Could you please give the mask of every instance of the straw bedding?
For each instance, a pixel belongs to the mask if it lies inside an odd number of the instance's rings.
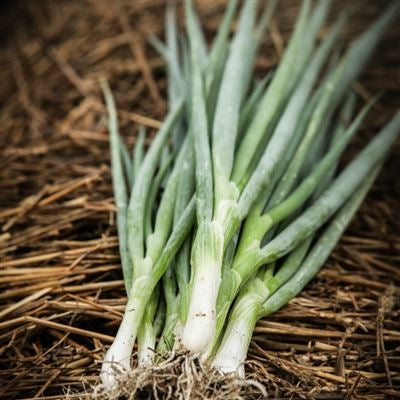
[[[162,37],[164,1],[144,0],[109,2],[99,0],[47,2],[12,2],[3,4],[0,23],[0,254],[0,399],[60,399],[89,398],[91,388],[96,382],[105,347],[111,343],[123,312],[125,298],[118,253],[109,165],[108,136],[105,121],[105,111],[97,79],[107,75],[117,100],[122,133],[132,148],[139,123],[149,127],[148,143],[166,113],[166,85],[163,61],[145,41],[150,32]],[[247,368],[248,378],[262,382],[271,398],[362,399],[390,399],[400,397],[400,216],[399,197],[400,143],[397,144],[366,201],[320,274],[296,299],[276,314],[258,323],[251,347]],[[368,117],[352,148],[358,149],[398,107],[400,96],[400,31],[396,25],[387,34],[355,89],[362,100],[384,90],[384,95]],[[296,0],[281,0],[257,65],[257,71],[263,73],[277,63],[299,7]],[[367,26],[382,8],[384,1],[351,1],[357,7],[343,36],[343,44]],[[202,0],[197,3],[208,35],[215,31],[223,9],[223,0]],[[250,385],[231,397],[258,398],[261,393]],[[347,1],[333,1],[332,16],[343,8]]]

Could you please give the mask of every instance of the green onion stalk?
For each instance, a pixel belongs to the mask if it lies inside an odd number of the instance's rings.
[[[229,318],[228,324],[221,344],[212,362],[214,367],[225,373],[237,373],[244,379],[244,364],[247,352],[256,323],[260,319],[269,315],[278,310],[299,293],[316,274],[324,264],[370,188],[382,164],[376,166],[370,175],[366,177],[362,184],[331,220],[328,226],[310,249],[311,239],[307,239],[302,243],[288,256],[276,275],[272,277],[266,273],[262,274],[244,286],[236,301]]]
[[[344,151],[361,126],[376,97],[352,117],[355,97],[350,89],[359,76],[387,27],[396,17],[397,7],[394,3],[355,41],[340,55],[337,50],[338,37],[347,20],[348,12],[343,12],[322,40],[317,36],[328,15],[330,2],[320,0],[313,9],[309,0],[303,1],[293,33],[276,69],[257,82],[253,77],[252,68],[277,2],[271,0],[260,14],[258,0],[243,2],[234,34],[230,41],[231,27],[239,3],[235,0],[229,1],[215,39],[209,49],[191,0],[185,0],[187,37],[178,33],[174,6],[168,4],[166,16],[166,45],[153,36],[149,40],[165,60],[167,68],[169,111],[161,128],[145,153],[145,131],[141,127],[132,155],[127,149],[119,132],[116,106],[109,84],[103,79],[101,84],[108,112],[112,177],[122,270],[128,299],[123,318],[115,339],[105,356],[100,377],[108,389],[117,386],[120,375],[131,369],[131,356],[137,341],[139,366],[157,363],[160,356],[181,347],[197,354],[223,372],[236,372],[243,375],[243,367],[251,337],[257,320],[279,309],[302,290],[324,263],[365,196],[400,131],[400,112],[396,115],[350,163],[336,174],[337,166]]]
[[[258,218],[250,218],[247,222],[252,229],[248,230],[248,234],[242,235],[232,267],[227,273],[219,294],[217,308],[217,331],[210,347],[214,347],[223,328],[227,313],[239,289],[259,267],[264,262],[271,262],[288,253],[296,243],[290,235],[280,235],[274,238],[264,246],[261,245],[263,237],[274,225],[292,212],[305,201],[312,192],[305,188],[310,188],[316,184],[312,177],[302,183],[282,204],[276,205],[266,213],[263,212],[263,205],[255,204],[255,211],[250,210],[250,216],[255,214]],[[357,77],[363,65],[354,61],[366,62],[384,29],[395,15],[396,8],[389,8],[371,27],[368,31],[361,36],[346,52],[338,66],[337,73],[340,78],[334,83],[327,82],[327,92],[331,91],[332,95],[328,96],[330,107],[336,107],[351,82]],[[287,230],[288,233],[302,232],[303,235],[310,235],[324,223],[332,215],[327,213],[324,218],[320,218],[318,211],[318,202],[317,201],[313,212],[306,210],[298,223],[294,222]],[[343,173],[349,181],[342,182],[347,191],[343,191],[343,196],[339,197],[339,192],[335,190],[335,184],[341,176],[336,179],[329,190],[329,198],[336,200],[335,207],[330,210],[332,214],[349,197],[354,186],[349,185],[350,180],[353,175]],[[320,116],[320,107],[324,107],[321,100],[314,113],[317,118],[311,118],[308,129],[312,131],[327,119]],[[372,158],[362,166],[365,167],[365,175],[369,172],[367,168],[372,166]],[[309,229],[300,230],[304,222],[313,223]],[[357,162],[352,171],[362,172]],[[282,179],[279,185],[286,185],[288,179]],[[323,203],[320,208],[327,212],[327,206]],[[278,190],[278,197],[286,190]],[[276,243],[280,243],[278,248],[274,248]],[[377,149],[383,152],[383,147]],[[300,144],[298,151],[302,150]],[[391,134],[396,135],[396,130]],[[304,138],[308,138],[306,132]],[[369,159],[366,155],[364,160]],[[377,152],[374,156],[378,156]]]
[[[234,170],[236,139],[238,133],[240,110],[246,88],[242,78],[252,66],[251,62],[255,55],[248,43],[252,42],[258,1],[245,2],[239,19],[238,28],[231,44],[219,90],[211,131],[209,132],[205,105],[204,80],[199,67],[198,53],[192,20],[193,12],[191,2],[186,1],[188,31],[190,40],[193,72],[191,134],[195,136],[196,172],[196,199],[197,231],[192,250],[191,296],[182,335],[182,344],[191,351],[198,352],[205,351],[215,334],[216,322],[216,302],[221,281],[221,272],[224,250],[233,236],[240,221],[245,215],[241,216],[239,204],[240,186],[230,177]],[[262,103],[279,93],[282,98],[281,102],[290,89],[289,84],[282,88],[275,83],[281,75],[278,70],[263,98]],[[295,42],[298,46],[288,52],[293,57],[299,52],[300,36],[305,29],[305,21],[310,2],[305,2],[300,19],[295,31]],[[311,33],[306,35],[310,42],[314,41],[316,32],[322,21],[327,7],[323,2],[318,10],[318,18],[313,19]],[[269,108],[268,100],[265,105],[261,104],[255,119]],[[262,124],[258,124],[256,134],[266,129],[267,124],[264,120]],[[286,57],[283,62],[284,67],[288,65],[294,58]],[[300,63],[296,64],[292,73],[298,73]],[[246,159],[251,158],[251,153],[246,151]],[[308,82],[311,91],[312,82]],[[243,141],[249,136],[247,132]],[[270,16],[270,12],[264,14]]]
[[[221,284],[223,255],[227,245],[249,214],[257,215],[258,210],[262,213],[265,202],[285,168],[285,156],[295,139],[296,128],[306,107],[319,74],[345,18],[341,18],[316,51],[313,58],[307,63],[308,56],[313,50],[316,35],[327,14],[328,2],[320,2],[314,12],[310,13],[310,3],[305,1],[288,48],[262,99],[258,109],[237,150],[235,146],[241,95],[240,78],[242,65],[238,57],[229,71],[230,59],[234,57],[235,44],[242,33],[241,22],[245,25],[249,33],[256,2],[246,2],[226,65],[217,103],[212,132],[208,133],[205,112],[199,114],[204,97],[202,90],[200,69],[193,73],[198,82],[196,95],[194,89],[192,94],[197,103],[193,108],[192,120],[198,125],[202,120],[203,129],[191,128],[196,134],[196,190],[198,230],[192,251],[192,293],[182,338],[183,345],[194,352],[208,353],[217,340],[225,321],[225,316],[239,288],[248,278],[247,274],[242,277],[240,264],[250,264],[256,260],[259,243],[275,217],[283,219],[294,210],[290,209],[279,217],[280,210],[287,210],[286,205],[280,207],[275,216],[265,215],[258,224],[261,229],[251,229],[249,236],[243,235],[240,242],[245,241],[248,245],[239,244],[239,249],[246,248],[235,257],[234,265]],[[310,144],[313,137],[323,123],[331,118],[346,89],[358,75],[384,29],[394,16],[393,7],[389,9],[364,36],[349,49],[326,85],[326,91],[317,107],[304,139]],[[294,209],[299,202],[295,197],[291,202]],[[195,66],[197,53],[192,52]],[[230,85],[223,85],[229,79]],[[309,181],[305,186],[312,187]]]
[[[158,282],[178,250],[193,224],[194,210],[194,203],[188,205],[173,228],[172,223],[179,173],[186,160],[188,154],[185,150],[187,146],[183,145],[177,156],[175,163],[170,173],[153,222],[150,233],[145,234],[147,207],[154,205],[146,203],[151,191],[151,182],[161,158],[162,150],[183,109],[183,99],[179,100],[171,111],[159,133],[144,157],[136,176],[132,189],[129,203],[123,202],[124,182],[121,165],[121,157],[116,156],[115,146],[117,142],[116,138],[120,139],[116,117],[116,107],[110,89],[104,80],[102,85],[109,112],[109,125],[111,137],[111,150],[113,171],[117,171],[113,176],[115,191],[120,196],[117,205],[117,213],[121,213],[125,218],[124,225],[118,225],[118,229],[125,229],[127,233],[121,237],[126,241],[122,247],[120,234],[120,248],[127,249],[126,263],[123,268],[127,288],[128,300],[124,316],[114,342],[106,353],[101,375],[104,382],[108,385],[112,385],[114,381],[114,370],[129,370],[132,351],[138,333],[151,327],[154,317],[156,304],[149,310],[142,327],[142,320],[147,311],[146,307],[153,294]],[[153,333],[147,333],[143,338],[142,348],[146,348],[150,345],[154,347]],[[140,357],[145,360],[145,354]]]
[[[269,264],[260,268],[255,278],[251,279],[241,290],[230,313],[227,326],[220,344],[211,362],[214,367],[225,373],[237,373],[244,378],[244,365],[253,330],[258,319],[263,318],[263,304],[277,291],[290,280],[297,281],[294,276],[300,267],[306,255],[309,251],[314,235],[302,242],[286,257],[278,268],[276,263]],[[351,93],[341,113],[339,120],[330,140],[330,151],[335,147],[335,141],[346,133],[346,126],[349,122],[351,112],[354,106],[354,95]],[[319,195],[331,182],[337,164],[335,160],[330,166],[330,170],[319,182],[313,197],[317,199]],[[353,128],[348,131],[354,130],[354,122]],[[318,160],[315,165],[318,167]],[[314,164],[311,168],[315,168]]]

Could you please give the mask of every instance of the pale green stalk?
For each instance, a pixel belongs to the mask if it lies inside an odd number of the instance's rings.
[[[127,191],[123,169],[123,165],[120,148],[121,140],[119,133],[117,113],[114,99],[108,84],[106,80],[101,80],[101,85],[107,107],[108,117],[108,123],[110,135],[110,142],[111,164],[112,178],[114,197],[117,210],[117,229],[119,241],[119,249],[126,292],[129,293],[132,283],[132,264],[128,250],[127,225],[127,210],[128,204]]]
[[[332,147],[326,154],[314,167],[312,171],[286,199],[273,207],[260,217],[257,222],[257,226],[253,226],[253,233],[251,236],[252,240],[249,245],[251,246],[254,240],[260,241],[271,227],[282,221],[302,206],[307,199],[312,195],[320,183],[329,172],[336,164],[338,159],[354,135],[358,130],[365,116],[376,100],[372,100],[367,106],[365,106],[351,125],[343,135],[336,141]],[[240,250],[237,254],[239,260],[241,253]],[[278,190],[282,190],[278,184]],[[243,249],[243,253],[246,253],[246,249]]]
[[[166,307],[165,300],[163,296],[159,296],[159,302],[155,317],[153,323],[153,328],[155,332],[156,337],[159,337],[163,329],[165,321],[166,315]],[[157,347],[156,349],[156,354],[157,352]]]
[[[142,275],[133,282],[131,290],[122,320],[118,331],[114,341],[106,353],[103,363],[101,373],[101,377],[103,384],[107,387],[112,388],[118,380],[117,374],[130,369],[130,360],[137,333],[145,311],[145,308],[158,282],[167,269],[172,259],[175,255],[193,226],[195,215],[195,202],[191,200],[168,239],[158,260],[155,264],[150,275]]]
[[[205,111],[203,87],[201,72],[198,67],[198,56],[195,52],[195,39],[190,23],[190,15],[188,15],[188,24],[191,46],[193,77],[193,89],[192,93],[193,103],[191,126],[191,131],[195,136],[197,220],[198,228],[192,250],[192,264],[193,270],[191,282],[191,296],[185,325],[183,330],[182,341],[183,345],[193,351],[200,351],[206,347],[214,334],[216,313],[215,309],[216,299],[221,279],[221,270],[224,244],[223,231],[219,219],[224,213],[225,206],[224,201],[237,197],[237,190],[229,184],[229,177],[233,159],[241,96],[242,86],[240,78],[246,66],[242,54],[250,38],[256,11],[257,1],[245,3],[240,19],[238,29],[232,44],[226,65],[217,102],[212,133],[212,159],[210,152],[210,147],[207,129],[207,115]],[[226,147],[221,153],[221,146]]]
[[[237,8],[238,0],[230,0],[227,5],[223,19],[220,24],[218,30],[217,35],[210,50],[205,81],[206,91],[209,102],[211,99],[210,93],[217,93],[219,88],[220,74],[221,68],[225,60],[223,56],[228,44],[228,39],[232,21]]]
[[[346,101],[339,115],[338,119],[339,119],[331,136],[330,143],[330,147],[334,146],[334,143],[341,138],[341,136],[345,134],[346,130],[350,124],[355,105],[356,98],[355,93],[351,92]],[[314,193],[313,198],[318,198],[327,187],[332,180],[336,172],[338,163],[335,163],[326,174],[323,180],[322,186],[318,187]]]
[[[168,237],[172,223],[179,179],[179,171],[175,168],[167,181],[164,193],[160,204],[158,205],[154,229],[152,231],[152,220],[156,197],[161,187],[165,185],[166,176],[169,172],[169,166],[178,153],[177,149],[181,148],[180,159],[188,146],[184,140],[183,117],[178,121],[171,134],[174,151],[169,153],[165,147],[158,171],[151,188],[147,202],[145,221],[146,253],[146,258],[157,259]],[[152,43],[167,61],[168,89],[168,95],[170,108],[177,104],[184,91],[184,83],[179,63],[178,41],[175,17],[175,7],[172,3],[167,5],[166,18],[166,34],[167,48],[156,38],[152,38]],[[138,357],[139,365],[145,365],[152,364],[155,354],[156,331],[153,324],[160,291],[156,289],[147,305],[141,326],[138,332]],[[167,302],[165,313],[165,323],[169,318],[170,307]],[[177,165],[182,166],[178,156]]]
[[[156,200],[157,194],[159,194],[162,184],[167,175],[170,171],[171,164],[173,161],[174,154],[170,153],[161,163],[157,172],[154,178],[149,194],[146,208],[145,221],[145,237],[147,237],[152,233],[153,229],[153,216]]]
[[[260,161],[241,194],[238,204],[238,213],[239,219],[245,219],[255,201],[259,198],[260,194],[270,185],[277,170],[284,157],[286,151],[296,131],[296,125],[305,109],[306,103],[309,98],[313,86],[343,24],[344,20],[341,18],[335,26],[331,33],[321,45],[307,68],[289,102]]]
[[[212,326],[205,327],[202,332],[202,337],[198,338],[199,331],[197,324],[202,325],[202,321],[211,318],[215,318],[212,307],[218,291],[220,277],[213,272],[221,267],[217,264],[222,257],[223,243],[220,237],[222,233],[217,225],[212,221],[213,207],[213,185],[211,165],[211,158],[208,133],[207,119],[204,99],[202,75],[196,60],[197,56],[192,47],[192,64],[193,72],[192,81],[193,85],[192,94],[192,109],[190,131],[194,136],[196,167],[196,210],[198,227],[192,249],[192,258],[191,293],[192,299],[202,299],[196,302],[191,301],[188,310],[188,315],[182,338],[183,345],[194,350],[202,346],[202,340],[206,340],[214,334]],[[197,334],[186,334],[193,331]],[[215,278],[210,280],[210,276]]]
[[[182,322],[186,318],[190,292],[190,287],[189,283],[190,277],[190,256],[192,241],[192,235],[189,235],[183,244],[175,260],[175,274],[179,290],[179,315]],[[187,165],[182,170],[178,195],[178,199],[175,210],[175,218],[176,222],[184,210],[187,202],[189,202],[193,195],[195,187],[194,156],[194,150],[193,145],[189,148]],[[188,139],[193,139],[191,135]]]
[[[241,109],[240,114],[238,128],[238,138],[236,142],[236,148],[241,140],[244,134],[247,127],[257,111],[260,100],[264,92],[272,77],[272,73],[269,73],[260,81],[256,83],[254,88],[247,100],[245,100]]]
[[[167,118],[165,123],[154,140],[144,159],[136,178],[129,206],[130,216],[128,223],[129,244],[131,248],[131,258],[135,260],[134,265],[134,279],[123,319],[114,342],[108,351],[106,355],[102,370],[102,378],[104,383],[109,386],[113,385],[115,381],[115,374],[114,365],[117,369],[130,369],[130,357],[137,334],[148,303],[159,279],[159,272],[165,270],[187,234],[192,224],[193,204],[182,217],[183,221],[177,224],[181,231],[170,233],[174,202],[176,179],[173,173],[168,181],[156,218],[154,233],[147,238],[147,248],[146,256],[144,259],[144,223],[145,209],[151,185],[151,179],[154,174],[165,143],[183,107],[183,101],[180,102]],[[145,341],[155,336],[149,328],[142,336],[140,350],[146,350],[148,346]],[[152,323],[151,304],[146,312],[146,319],[142,328],[148,328],[147,322]],[[179,168],[179,161],[175,169]]]
[[[274,276],[275,261],[259,270],[258,274],[258,278],[250,278],[248,283],[242,288],[234,307],[239,307],[234,313],[240,315],[247,305],[251,304],[250,308],[256,309],[260,310],[263,302],[288,280],[290,279],[299,267],[312,241],[312,237],[307,239],[291,252]],[[252,330],[248,328],[246,316],[243,322],[237,323],[237,319],[230,316],[228,330],[224,333],[223,346],[219,344],[221,338],[217,337],[214,340],[207,353],[207,358],[210,359],[214,357],[213,365],[225,372],[233,372],[237,371],[242,377],[244,373],[244,369],[242,364],[247,351],[246,338],[250,340]],[[239,352],[232,351],[230,343],[238,333],[244,341],[243,347],[237,347]],[[314,200],[319,196],[318,192],[327,188],[333,176],[320,182],[313,196]],[[342,112],[347,117],[349,107],[347,103]],[[225,279],[232,279],[233,275],[227,270]],[[225,296],[225,300],[220,296],[219,301],[223,303],[230,296]],[[234,281],[226,287],[233,288],[235,284]],[[258,283],[254,286],[252,283],[253,279],[257,279]],[[250,317],[253,321],[257,313]],[[241,235],[246,237],[246,233],[244,230]],[[338,126],[343,126],[340,120]],[[314,148],[315,151],[320,152],[318,148]],[[223,328],[217,328],[218,333]],[[335,129],[336,134],[340,129]],[[333,141],[331,148],[335,145]],[[236,251],[240,253],[240,248]],[[334,171],[335,167],[330,170]],[[231,264],[228,265],[230,270]],[[293,221],[293,217],[289,218]]]
[[[250,281],[245,289],[239,294],[232,310],[224,336],[216,354],[212,362],[212,366],[223,373],[238,373],[241,378],[244,378],[244,371],[243,364],[245,360],[250,341],[264,301],[269,295],[268,289],[258,276]]]
[[[166,12],[166,41],[168,50],[169,60],[167,64],[168,84],[168,93],[169,103],[172,108],[179,100],[180,97],[185,94],[185,83],[182,69],[180,66],[177,25],[176,16],[176,8],[174,3],[168,1]],[[184,119],[183,117],[172,133],[173,148],[177,151],[181,146],[186,135],[186,132],[184,126]]]
[[[165,320],[160,338],[157,347],[157,353],[161,355],[168,353],[174,348],[175,340],[175,328],[179,318],[179,303],[177,295],[177,286],[174,275],[174,262],[162,277],[163,290],[166,303],[166,307]]]
[[[376,163],[380,162],[386,155],[395,141],[400,130],[400,113],[398,113],[355,159],[342,171],[329,188],[323,193],[319,199],[288,227],[265,246],[258,251],[252,253],[258,261],[251,267],[249,263],[238,265],[235,268],[244,281],[249,276],[261,265],[281,257],[289,252],[301,241],[312,234],[317,229],[330,217],[351,194],[355,187],[361,184],[364,178],[372,170]]]
[[[145,308],[145,312],[138,330],[137,338],[138,352],[138,365],[141,366],[152,365],[156,352],[156,331],[154,325],[154,320],[156,313],[158,304],[159,296],[159,288],[155,288]]]
[[[134,148],[133,153],[132,170],[133,182],[135,181],[139,172],[141,164],[142,164],[144,156],[144,148],[146,133],[146,129],[144,126],[140,126],[136,142]]]
[[[167,66],[168,80],[168,97],[170,105],[174,105],[179,99],[182,94],[183,87],[182,86],[181,69],[179,65],[179,58],[178,39],[176,15],[176,5],[172,2],[168,2],[166,9],[166,40],[168,52],[168,62]]]
[[[338,75],[330,71],[322,88],[316,91],[302,113],[299,116],[298,124],[294,129],[293,135],[282,157],[283,161],[275,166],[278,170],[272,175],[270,185],[266,185],[262,194],[250,210],[245,221],[238,249],[239,254],[256,239],[260,236],[259,230],[264,228],[264,223],[260,218],[266,204],[271,205],[277,205],[287,196],[297,178],[300,167],[309,153],[309,148],[316,133],[323,137],[324,131],[321,127],[322,111],[324,111],[332,95],[332,88]],[[339,20],[329,37],[319,51],[322,55],[332,46],[333,40],[337,35],[344,20]],[[280,170],[284,171],[283,176]]]
[[[265,246],[260,249],[258,241],[242,256],[241,261],[232,268],[230,280],[224,281],[219,292],[225,293],[219,295],[217,306],[218,315],[217,320],[217,334],[221,331],[229,308],[240,287],[262,266],[280,258],[291,251],[326,222],[349,197],[354,189],[360,185],[363,180],[380,161],[385,157],[400,131],[400,113],[398,113],[357,157],[341,173],[334,181],[332,185],[299,217]]]
[[[119,140],[120,150],[122,161],[124,177],[126,179],[128,187],[128,191],[130,191],[132,187],[133,183],[134,177],[132,173],[132,164],[129,153],[125,144],[123,140],[122,136],[119,135]]]
[[[214,202],[215,212],[218,213],[218,209],[220,202],[226,199],[236,199],[238,194],[237,190],[233,187],[229,180],[232,168],[239,120],[241,101],[243,94],[243,84],[242,77],[245,71],[248,66],[246,57],[243,56],[249,46],[257,8],[258,1],[245,2],[240,18],[237,31],[232,42],[228,58],[223,75],[217,102],[212,131],[212,162],[214,181]]]
[[[379,164],[365,180],[356,192],[345,204],[337,214],[303,261],[311,243],[311,239],[307,239],[304,243],[289,256],[276,275],[272,278],[262,281],[258,278],[247,285],[247,289],[238,298],[232,311],[224,337],[212,365],[225,373],[237,373],[244,378],[244,363],[253,332],[257,321],[261,318],[271,314],[287,304],[289,300],[296,296],[316,274],[326,260],[354,215],[372,184],[382,164]]]
[[[319,32],[327,17],[332,2],[324,0],[319,0],[313,11],[305,28],[304,37],[300,39],[301,41],[301,46],[297,54],[296,60],[294,64],[294,69],[289,79],[291,81],[290,85],[294,86],[298,86],[298,81],[304,70],[309,62],[309,58],[312,56],[312,52]],[[343,21],[339,22],[343,18],[343,14],[338,20],[339,26]]]
[[[387,28],[395,19],[397,17],[399,8],[397,2],[392,2],[381,16],[379,16],[375,22],[349,47],[342,59],[340,68],[344,69],[343,70],[342,76],[335,86],[335,90],[334,99],[331,105],[332,110],[336,108],[349,88],[361,73],[363,68],[371,56],[378,42]]]
[[[238,203],[236,203],[239,192],[233,183],[229,181],[229,177],[233,162],[234,140],[229,141],[228,135],[236,137],[240,102],[241,85],[237,85],[233,93],[222,83],[218,105],[224,106],[224,115],[219,115],[218,106],[214,121],[213,136],[214,198],[214,217],[212,223],[204,227],[199,223],[198,237],[202,239],[194,243],[193,263],[195,274],[188,317],[184,329],[182,342],[189,349],[193,351],[205,351],[211,342],[215,331],[215,314],[216,294],[219,288],[221,277],[222,253],[220,245],[215,240],[221,241],[226,246],[240,224],[247,214],[250,207],[265,187],[269,184],[276,169],[278,159],[283,157],[284,150],[293,135],[294,128],[319,72],[339,30],[339,23],[331,36],[323,43],[306,72],[280,123],[255,172],[241,195]],[[240,68],[239,55],[254,22],[254,17],[256,2],[247,2],[243,11],[234,43],[238,48],[232,47],[230,58],[227,62],[228,77],[232,79]],[[213,250],[211,258],[202,248],[206,249],[208,244]],[[236,60],[235,64],[230,67],[230,60]],[[192,333],[202,331],[201,337]],[[197,78],[195,72],[193,80]],[[211,296],[204,296],[206,292]],[[218,121],[224,121],[221,125]]]
[[[369,190],[383,164],[381,160],[374,168],[371,172],[364,180],[356,191],[338,212],[307,256],[301,267],[287,283],[282,286],[264,303],[260,317],[268,316],[279,309],[299,293],[318,272],[321,267],[323,266],[359,207]]]
[[[295,59],[300,47],[300,38],[303,36],[309,12],[310,2],[307,0],[302,2],[302,7],[301,12],[296,24],[295,29],[287,49],[269,86],[261,101],[259,108],[240,145],[236,155],[231,179],[238,185],[246,172],[250,163],[252,157],[248,156],[255,154],[257,149],[264,138],[270,135],[276,123],[283,105],[287,100],[290,89],[289,84],[289,77],[293,70]]]
[[[163,286],[167,305],[165,325],[156,351],[162,354],[173,349],[175,343],[176,325],[185,308],[187,313],[187,299],[189,291],[191,234],[183,244],[167,272],[163,277]],[[181,215],[184,211],[193,195],[194,189],[194,168],[193,139],[190,135],[187,139],[191,142],[186,152],[187,155],[186,160],[180,171],[179,182],[177,192],[177,198],[175,203],[174,218],[174,223],[178,222]]]
[[[278,2],[278,0],[272,0],[267,2],[267,5],[258,21],[256,26],[253,30],[252,37],[245,49],[242,55],[243,59],[247,61],[247,65],[241,78],[241,81],[243,81],[243,87],[242,96],[246,95],[250,84],[253,73],[253,67],[254,61],[259,51],[261,45],[265,37],[267,29]],[[243,97],[242,100],[243,103]]]
[[[208,61],[207,47],[203,32],[199,21],[198,16],[194,10],[192,0],[184,0],[185,12],[186,18],[186,22],[189,32],[190,39],[192,51],[194,53],[197,55],[198,66],[199,66],[202,72],[206,72]]]
[[[190,164],[193,157],[190,149],[192,145],[192,138],[186,138],[177,157],[174,167],[168,179],[162,198],[158,207],[153,232],[147,236],[146,245],[146,256],[145,260],[157,260],[160,256],[171,231],[172,225],[177,223],[189,201],[191,194],[186,195],[186,200],[183,204],[183,198],[177,200],[177,196],[182,194],[182,190],[179,185],[181,175]],[[139,362],[142,364],[151,364],[154,358],[156,337],[153,326],[153,322],[158,301],[158,290],[152,294],[146,309],[141,327],[138,333]],[[169,327],[172,324],[171,319],[171,307],[170,297],[166,296],[166,319]],[[166,295],[165,289],[168,290],[172,282],[163,280],[164,294]],[[177,203],[179,203],[180,213],[177,215]],[[177,301],[176,310],[179,304]],[[172,287],[171,292],[175,289]]]
[[[128,247],[130,255],[134,265],[134,272],[136,276],[140,276],[148,266],[143,266],[144,248],[144,222],[147,200],[151,186],[151,182],[157,166],[159,158],[171,131],[180,115],[183,108],[183,100],[181,100],[168,115],[162,127],[154,140],[145,157],[136,178],[132,191],[128,209]]]

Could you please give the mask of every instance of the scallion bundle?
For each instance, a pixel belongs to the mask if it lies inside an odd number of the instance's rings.
[[[169,111],[162,127],[145,153],[144,130],[140,131],[132,158],[119,135],[116,107],[107,81],[101,81],[108,110],[112,174],[121,260],[128,299],[124,316],[114,342],[108,350],[103,363],[101,377],[105,387],[112,388],[130,368],[133,349],[137,342],[139,366],[157,364],[159,357],[182,348],[201,355],[204,362],[225,373],[237,373],[243,376],[243,364],[257,319],[270,315],[296,296],[321,268],[371,186],[400,130],[400,112],[396,115],[351,162],[336,172],[338,161],[376,99],[371,100],[358,113],[354,113],[355,95],[350,88],[359,76],[385,30],[396,16],[397,8],[394,3],[354,42],[339,55],[337,48],[338,37],[348,17],[345,10],[322,40],[318,34],[327,17],[330,2],[320,0],[313,10],[309,0],[304,0],[293,32],[278,66],[258,82],[253,75],[253,65],[277,1],[269,1],[258,19],[260,3],[256,0],[243,2],[235,32],[229,41],[231,25],[239,2],[230,0],[214,41],[209,49],[191,0],[185,0],[187,37],[177,33],[174,8],[169,4],[166,15],[166,45],[154,36],[150,41],[164,57],[167,64]]]

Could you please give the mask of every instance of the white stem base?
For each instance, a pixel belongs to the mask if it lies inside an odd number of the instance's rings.
[[[235,373],[239,375],[239,377],[244,378],[244,364],[255,324],[249,324],[249,320],[237,320],[229,330],[229,335],[224,337],[224,340],[211,365],[225,374]]]
[[[216,328],[216,303],[221,280],[221,269],[223,253],[223,234],[221,225],[214,221],[199,230],[195,243],[195,248],[193,256],[194,273],[191,296],[186,323],[183,330],[182,339],[182,345],[194,353],[200,353],[206,351],[209,344],[213,339]]]
[[[254,329],[259,316],[263,302],[269,296],[269,292],[261,280],[254,280],[248,287],[248,292],[239,298],[235,304],[229,319],[228,325],[219,348],[212,363],[212,366],[224,373],[236,373],[242,378],[244,378],[244,364]]]
[[[118,383],[117,375],[131,370],[130,362],[137,333],[139,327],[143,316],[144,310],[151,293],[149,286],[149,277],[144,276],[136,280],[133,284],[128,302],[126,306],[124,315],[114,341],[106,353],[102,366],[100,375],[102,382],[106,388],[111,389]]]
[[[192,297],[189,309],[186,323],[183,330],[182,339],[183,346],[195,353],[204,351],[215,334],[216,316],[216,302],[220,280],[220,272],[216,265],[211,265],[206,268],[202,268],[202,271],[196,276],[192,291]]]
[[[142,332],[138,335],[138,362],[139,366],[148,366],[153,364],[155,353],[155,343],[156,339],[153,326],[151,322],[146,322],[141,328]]]

